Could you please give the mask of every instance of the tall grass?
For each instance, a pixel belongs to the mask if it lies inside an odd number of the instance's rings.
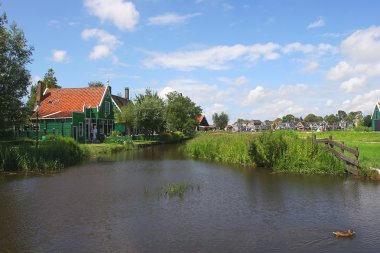
[[[190,156],[195,158],[202,159],[231,163],[249,165],[252,161],[249,152],[250,143],[256,136],[255,134],[247,133],[242,133],[238,134],[214,132],[212,133],[204,133],[199,135],[195,138],[187,142],[186,147],[186,153]]]
[[[38,148],[29,143],[25,143],[18,145],[0,145],[0,171],[22,171],[45,172],[61,170],[61,168],[73,165],[81,161],[84,157],[84,153],[73,139],[65,137],[58,137],[54,140],[48,141],[41,141]]]
[[[253,162],[258,166],[273,168],[274,172],[289,173],[316,174],[324,174],[341,175],[345,173],[344,163],[334,157],[334,155],[325,150],[324,146],[299,138],[296,133],[287,131],[280,131],[276,132],[270,132],[262,134],[252,142],[249,152]]]

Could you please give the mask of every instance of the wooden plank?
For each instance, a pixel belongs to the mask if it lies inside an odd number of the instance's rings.
[[[332,148],[329,148],[330,151],[335,155],[343,160],[356,166],[359,166],[359,161],[353,158],[347,156],[343,154]]]
[[[331,144],[335,146],[339,147],[339,148],[351,153],[354,155],[358,156],[359,154],[358,150],[353,148],[348,147],[341,143],[334,141],[330,141],[330,145]]]
[[[314,139],[314,142],[319,143],[326,143],[324,144],[328,143],[328,139]]]
[[[348,165],[346,166],[346,170],[352,174],[355,174],[353,175],[357,176],[359,175],[359,171],[357,167],[353,167]]]

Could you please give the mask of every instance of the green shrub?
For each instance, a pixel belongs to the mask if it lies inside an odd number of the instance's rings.
[[[373,131],[371,127],[361,126],[357,126],[359,127],[355,127],[353,130],[357,132],[371,132]]]
[[[184,137],[185,137],[183,133],[179,131],[176,132],[166,133],[159,134],[159,141],[163,143],[175,143],[180,141],[184,139]]]
[[[272,168],[275,172],[292,173],[315,174],[329,174],[340,175],[345,173],[344,164],[343,162],[335,158],[335,156],[326,150],[323,144],[317,144],[304,139],[300,139],[296,133],[288,131],[279,131],[277,132],[271,132],[262,134],[252,142],[249,153],[254,163],[258,166]]]

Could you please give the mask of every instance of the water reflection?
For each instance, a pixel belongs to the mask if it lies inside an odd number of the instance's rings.
[[[0,252],[280,252],[377,252],[379,234],[379,223],[377,212],[380,208],[379,185],[353,179],[321,176],[304,176],[276,175],[262,169],[242,168],[184,159],[179,146],[168,145],[115,155],[102,162],[95,162],[72,168],[55,176],[32,177],[5,177],[0,183]],[[186,182],[200,186],[200,190],[187,192],[183,197],[166,198],[160,195],[160,189],[164,184]],[[330,231],[352,227],[358,232],[352,240],[339,240],[332,237]]]

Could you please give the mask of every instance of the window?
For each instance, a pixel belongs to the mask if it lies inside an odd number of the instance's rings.
[[[83,124],[81,121],[79,124],[79,136],[82,137],[83,135]]]
[[[110,114],[110,102],[107,102],[106,100],[105,105],[105,116],[111,115]]]

